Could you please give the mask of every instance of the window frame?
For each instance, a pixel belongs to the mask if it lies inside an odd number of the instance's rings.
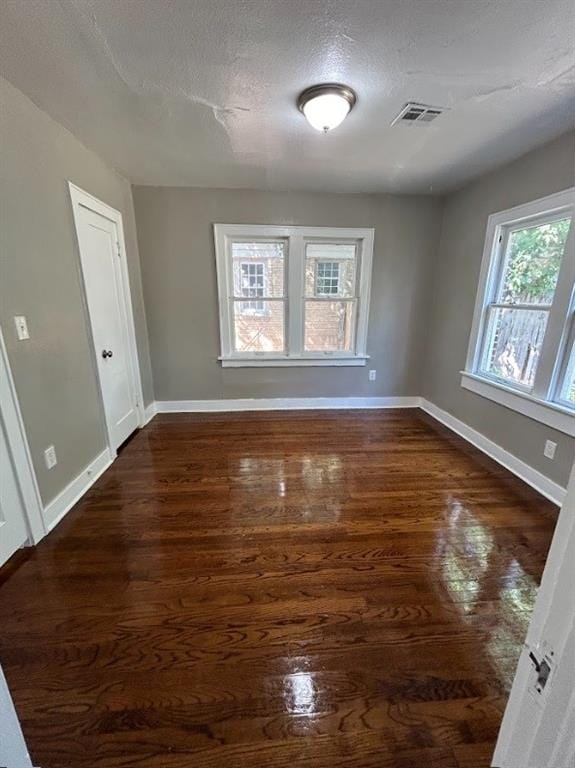
[[[575,336],[575,187],[493,214],[488,218],[482,262],[465,367],[461,374],[462,387],[570,435],[575,436],[575,408],[560,399],[564,377],[568,368],[568,359]],[[481,369],[488,330],[489,307],[498,304],[497,297],[503,275],[509,234],[519,227],[550,222],[571,216],[571,224],[558,277],[553,301],[548,310],[548,320],[542,344],[539,362],[531,388],[489,374]]]
[[[366,352],[374,240],[374,228],[337,228],[271,225],[213,224],[217,275],[221,351],[219,359],[223,367],[346,366],[364,366],[370,357]],[[234,318],[231,309],[234,301],[233,268],[231,254],[231,243],[237,241],[285,241],[284,260],[284,328],[285,346],[283,352],[236,352],[234,348]],[[356,242],[356,289],[355,340],[354,349],[349,352],[329,351],[308,353],[304,349],[304,331],[306,298],[305,293],[305,247],[307,242]],[[334,295],[324,299],[335,301],[339,298]]]
[[[575,310],[572,310],[571,325],[564,351],[563,358],[559,371],[555,387],[555,395],[554,402],[561,407],[567,408],[571,411],[574,411],[575,405],[562,397],[565,382],[572,366],[575,366]]]

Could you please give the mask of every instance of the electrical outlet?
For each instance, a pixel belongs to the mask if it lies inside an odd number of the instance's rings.
[[[544,448],[544,456],[553,461],[555,455],[557,444],[550,440],[546,440]]]
[[[369,381],[375,381],[376,379],[377,371],[372,369],[373,370],[369,370]]]
[[[25,316],[14,316],[14,322],[16,327],[17,337],[19,341],[28,340],[30,337],[27,325],[27,320]]]
[[[44,456],[46,465],[48,469],[53,468],[57,463],[57,458],[54,446],[49,446],[44,452]]]

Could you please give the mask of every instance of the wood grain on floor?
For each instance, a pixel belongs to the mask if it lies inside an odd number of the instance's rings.
[[[292,768],[488,768],[557,515],[555,507],[418,410],[404,411],[303,412],[159,416],[126,446],[114,464],[52,534],[0,582],[0,655],[35,763],[42,768]]]

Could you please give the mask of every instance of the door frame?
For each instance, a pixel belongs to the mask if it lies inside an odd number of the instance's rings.
[[[18,487],[22,499],[26,525],[28,532],[28,545],[37,545],[47,532],[43,515],[43,504],[38,485],[14,382],[2,330],[0,326],[0,407],[2,420],[6,431],[6,436]]]
[[[113,460],[117,456],[117,451],[113,444],[111,429],[107,417],[97,359],[97,352],[94,340],[92,319],[90,315],[82,254],[80,243],[80,212],[83,207],[114,222],[117,228],[118,240],[117,244],[120,268],[121,294],[125,309],[128,365],[132,382],[132,395],[138,418],[138,424],[141,429],[145,424],[145,415],[141,377],[138,355],[127,259],[122,214],[118,211],[79,187],[69,180],[68,183],[76,235],[84,306],[89,323],[90,343],[100,398],[101,413],[106,432],[108,446]]]

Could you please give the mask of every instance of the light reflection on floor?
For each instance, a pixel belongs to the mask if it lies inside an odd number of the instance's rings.
[[[438,530],[435,549],[440,564],[441,587],[449,594],[452,604],[461,615],[469,618],[470,623],[476,622],[481,609],[483,589],[483,581],[491,578],[491,560],[494,556],[505,557],[505,553],[498,549],[492,531],[461,500],[448,495],[446,519],[447,525]],[[496,624],[489,624],[484,649],[497,673],[498,678],[507,688],[510,683],[510,669],[516,662],[511,663],[505,649],[514,649],[526,634],[537,586],[535,581],[514,556],[510,555],[509,563],[501,580],[501,588],[498,596],[505,608],[499,611]]]
[[[318,710],[316,704],[317,693],[315,687],[312,673],[300,671],[286,676],[284,680],[284,700],[286,712],[290,714],[303,715],[310,715],[317,714]]]
[[[474,611],[481,587],[480,578],[488,569],[490,556],[494,546],[493,535],[460,500],[450,495],[447,499],[446,525],[442,526],[437,533],[435,550],[440,566],[441,583],[451,597],[454,604],[464,614],[469,614]]]
[[[261,494],[263,488],[269,493],[274,493],[279,500],[284,500],[294,493],[301,492],[304,503],[298,503],[297,514],[302,521],[311,520],[318,523],[318,508],[316,500],[309,508],[305,504],[305,494],[320,491],[326,492],[336,484],[343,483],[345,478],[343,465],[340,457],[334,454],[324,455],[304,455],[300,457],[265,458],[257,456],[243,456],[238,459],[236,467],[230,466],[228,470],[231,497],[245,499],[245,490],[252,488]],[[327,513],[321,516],[321,523],[335,522],[339,519],[341,510],[339,502],[334,500],[326,509]]]
[[[303,455],[301,463],[301,473],[305,488],[311,490],[316,490],[344,480],[344,474],[341,460],[338,455]]]

